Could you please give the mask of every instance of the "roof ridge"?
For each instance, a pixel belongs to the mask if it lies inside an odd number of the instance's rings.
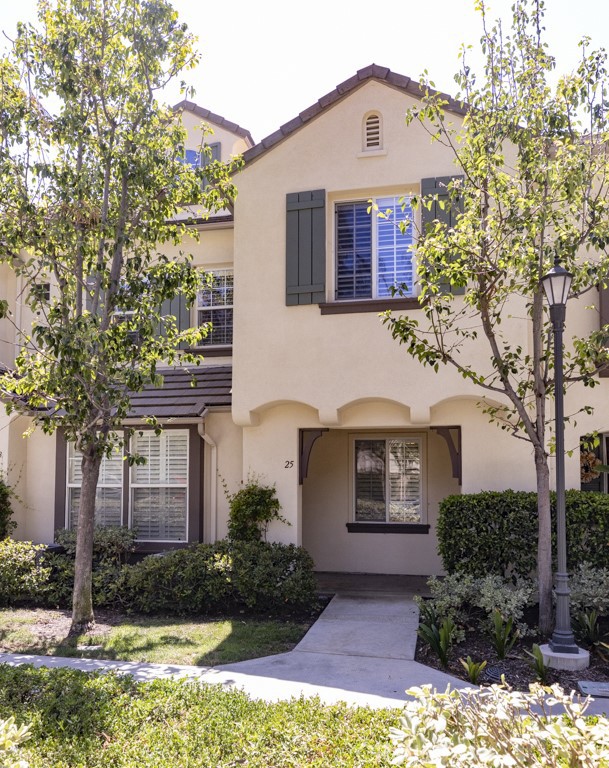
[[[228,120],[220,115],[200,106],[194,102],[185,99],[173,106],[174,111],[187,110],[207,121],[212,122],[218,126],[223,128],[236,134],[243,138],[253,146],[255,145],[252,135],[248,130],[241,127],[237,124]]]
[[[337,85],[333,90],[321,97],[291,120],[283,124],[280,128],[263,139],[257,144],[246,151],[243,156],[246,164],[252,162],[326,110],[334,105],[368,81],[375,80],[384,82],[392,87],[419,98],[426,92],[443,96],[448,103],[447,110],[463,116],[468,111],[465,104],[454,99],[449,95],[423,85],[407,76],[392,71],[387,67],[373,63],[361,69],[352,76]]]

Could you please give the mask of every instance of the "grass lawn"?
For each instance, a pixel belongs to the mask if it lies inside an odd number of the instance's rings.
[[[70,622],[69,613],[65,611],[36,609],[1,609],[0,614],[0,652],[19,653],[125,660],[130,661],[211,666],[290,651],[310,627],[310,621],[279,620],[245,617],[191,619],[178,619],[174,617],[138,617],[104,613],[98,613],[96,626],[87,634],[75,639],[67,638]]]
[[[370,768],[390,765],[392,747],[389,738],[389,728],[398,724],[399,710],[373,710],[342,705],[324,706],[316,699],[301,699],[270,704],[249,699],[243,692],[222,690],[218,687],[163,680],[147,683],[135,683],[129,676],[89,674],[67,669],[38,669],[0,665],[0,719],[14,714],[17,724],[31,724],[31,737],[18,754],[34,768],[219,768],[306,768]]]

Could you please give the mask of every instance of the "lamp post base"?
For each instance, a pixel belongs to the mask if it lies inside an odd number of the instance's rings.
[[[577,649],[578,653],[562,653],[552,650],[549,644],[540,645],[540,650],[542,654],[544,662],[549,668],[565,671],[576,671],[588,669],[590,661],[590,655],[588,651],[580,648]]]

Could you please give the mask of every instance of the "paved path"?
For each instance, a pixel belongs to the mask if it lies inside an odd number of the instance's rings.
[[[243,689],[252,697],[271,701],[317,695],[325,703],[345,702],[373,707],[401,707],[406,697],[404,691],[409,687],[428,684],[443,692],[448,686],[461,689],[469,687],[464,681],[417,663],[414,659],[418,621],[418,608],[411,598],[400,594],[359,593],[338,593],[294,650],[287,653],[211,668],[201,667],[9,654],[0,654],[0,663],[18,664],[30,663],[36,666],[77,668],[86,671],[111,670],[132,675],[141,681],[172,677],[198,680],[208,683]],[[589,713],[609,712],[609,699],[598,699],[592,703]]]

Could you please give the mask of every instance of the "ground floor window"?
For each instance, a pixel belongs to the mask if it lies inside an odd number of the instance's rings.
[[[354,487],[354,522],[399,523],[423,523],[422,438],[405,436],[378,437],[355,437],[353,443]]]
[[[97,525],[116,526],[124,524],[135,530],[139,541],[162,542],[187,542],[188,536],[189,430],[167,430],[158,435],[151,430],[136,433],[131,439],[130,452],[146,458],[146,463],[128,467],[121,449],[116,448],[111,457],[103,457],[96,499],[96,521]],[[72,529],[76,526],[82,479],[82,456],[71,442],[67,444],[67,484],[66,526]]]

